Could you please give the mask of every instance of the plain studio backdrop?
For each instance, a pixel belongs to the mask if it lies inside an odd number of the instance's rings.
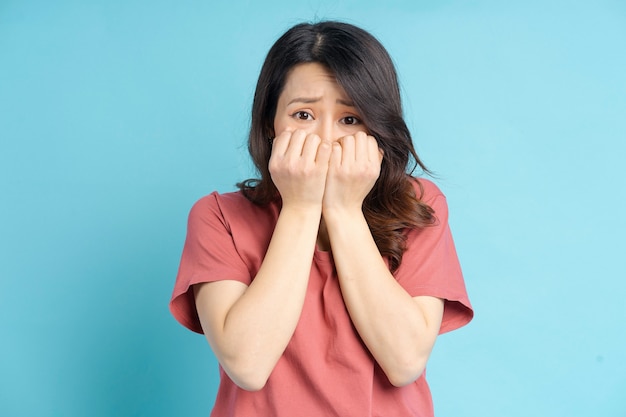
[[[626,225],[625,171],[626,141],[626,3],[618,0],[502,2],[498,1],[227,1],[0,1],[0,416],[208,416],[218,384],[217,364],[204,338],[181,327],[170,315],[167,308],[184,240],[188,210],[197,199],[213,190],[232,191],[236,182],[253,175],[245,145],[254,86],[267,49],[289,27],[304,20],[339,19],[361,26],[382,40],[397,64],[405,105],[405,115],[422,160],[438,174],[436,181],[449,198],[450,220],[476,317],[469,326],[439,338],[428,368],[437,417],[626,416]]]

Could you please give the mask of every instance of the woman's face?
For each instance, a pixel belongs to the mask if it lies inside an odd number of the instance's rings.
[[[276,136],[286,130],[292,131],[299,129],[316,134],[323,140],[335,141],[342,137],[354,134],[359,131],[368,132],[351,100],[330,72],[323,65],[316,63],[306,63],[297,65],[289,72],[282,92],[278,100],[274,122],[274,129]]]

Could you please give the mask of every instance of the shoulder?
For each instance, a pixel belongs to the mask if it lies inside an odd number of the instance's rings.
[[[194,203],[190,211],[190,217],[199,218],[203,218],[208,216],[212,217],[217,214],[221,217],[228,218],[235,216],[236,217],[251,215],[258,215],[263,212],[272,211],[275,205],[274,203],[266,206],[260,206],[255,204],[246,198],[240,191],[224,193],[219,193],[215,191],[210,194],[202,197]]]
[[[409,177],[415,191],[416,197],[421,201],[431,206],[436,200],[441,200],[445,201],[445,196],[438,186],[430,180],[425,178]]]
[[[277,203],[273,203],[263,206],[257,205],[246,198],[240,191],[224,193],[213,192],[201,198],[194,203],[189,213],[188,224],[191,228],[204,228],[208,227],[240,232],[254,230],[260,233],[266,228],[271,231],[280,211]]]
[[[221,194],[215,191],[210,194],[203,196],[194,203],[191,210],[193,212],[201,212],[208,210],[210,211],[223,208],[227,210],[240,209],[253,204],[245,198],[241,192],[230,192]]]

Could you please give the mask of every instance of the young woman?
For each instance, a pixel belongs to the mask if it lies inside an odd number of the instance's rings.
[[[426,169],[416,154],[403,115],[395,67],[382,45],[370,34],[354,26],[338,22],[300,24],[287,31],[270,50],[260,74],[253,102],[249,149],[260,176],[239,184],[239,192],[209,195],[199,200],[190,212],[187,236],[170,308],[177,320],[193,331],[204,333],[220,364],[221,381],[212,416],[343,416],[433,416],[432,399],[423,373],[437,335],[467,324],[473,316],[447,220],[446,198],[432,182],[410,176],[416,166]]]

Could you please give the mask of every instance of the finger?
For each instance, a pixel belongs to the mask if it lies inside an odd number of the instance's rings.
[[[358,161],[370,161],[369,150],[369,137],[363,132],[357,132],[355,135],[355,159]]]
[[[341,146],[342,150],[342,155],[341,164],[347,164],[356,161],[355,144],[355,138],[351,134],[340,139]]]
[[[321,142],[321,138],[315,134],[308,134],[305,138],[303,144],[302,152],[302,156],[305,160],[310,161],[315,161],[319,146]]]
[[[272,155],[284,155],[288,147],[292,133],[292,132],[288,131],[284,131],[274,138],[272,146]]]
[[[369,161],[376,162],[380,163],[382,161],[383,153],[382,149],[380,149],[376,140],[373,136],[367,136],[367,149]]]
[[[343,147],[339,141],[332,143],[332,147],[331,152],[329,165],[336,168],[340,167],[342,162]]]
[[[286,148],[285,154],[294,157],[299,157],[302,155],[303,147],[305,140],[306,136],[306,132],[299,129],[292,132],[287,149]]]
[[[316,163],[322,164],[326,164],[328,165],[332,151],[333,147],[331,142],[324,140],[319,145],[317,149],[316,159]]]

